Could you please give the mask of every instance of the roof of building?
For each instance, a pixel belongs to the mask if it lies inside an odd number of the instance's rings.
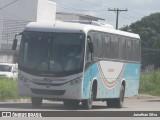
[[[93,16],[89,15],[82,14],[70,13],[58,12],[55,14],[66,15],[74,15],[78,16],[87,17],[91,19],[94,19],[101,20],[105,21],[105,19]]]

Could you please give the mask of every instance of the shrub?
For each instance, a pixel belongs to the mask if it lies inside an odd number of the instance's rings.
[[[10,99],[14,99],[12,100],[16,99],[20,98],[18,97],[17,86],[17,80],[10,79],[6,78],[0,78],[0,101],[4,101]]]
[[[160,96],[160,72],[158,71],[148,74],[142,74],[141,77],[140,84],[139,93],[144,94],[150,94],[151,95]]]

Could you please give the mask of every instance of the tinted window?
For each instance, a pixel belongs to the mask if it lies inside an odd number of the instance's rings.
[[[122,60],[126,60],[126,41],[124,37],[119,37],[119,59]]]
[[[110,55],[111,49],[110,51],[111,46],[110,48],[111,44],[111,38],[109,34],[103,34],[103,58],[110,58],[111,53]]]
[[[47,74],[51,75],[52,74],[58,75],[63,74],[72,74],[82,70],[83,66],[83,62],[84,44],[85,37],[84,34],[78,33],[55,33],[35,32],[28,32],[26,31],[22,36],[20,52],[19,64],[20,68],[27,70],[31,73],[33,70],[37,73]]]
[[[116,36],[111,36],[111,58],[114,59],[118,59],[119,57],[119,50],[118,37]]]
[[[98,58],[102,58],[102,53],[103,55],[102,50],[102,37],[101,33],[95,32],[93,33],[93,37],[94,51],[94,57]]]
[[[128,38],[127,39],[127,44],[126,45],[127,49],[126,53],[127,51],[127,60],[132,61],[133,61],[133,40]]]
[[[133,55],[133,60],[136,61],[140,61],[140,41],[138,40],[133,40],[133,52],[134,50]]]
[[[12,66],[8,65],[0,65],[0,71],[3,72],[11,72]]]

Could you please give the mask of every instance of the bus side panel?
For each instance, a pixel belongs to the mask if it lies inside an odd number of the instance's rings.
[[[93,80],[97,80],[98,87],[97,88],[97,99],[113,98],[117,98],[119,97],[119,93],[121,85],[122,78],[122,72],[120,71],[124,71],[124,63],[115,62],[105,61],[99,61],[88,68],[85,72],[84,76],[83,91],[83,99],[88,99],[90,97],[90,93],[89,95],[93,82]]]
[[[125,97],[133,96],[134,95],[138,94],[139,83],[140,73],[140,65],[138,64],[130,64],[118,62],[105,61],[102,61],[98,62],[89,67],[85,72],[84,77],[83,90],[82,94],[83,92],[82,98],[84,99],[88,99],[90,95],[90,91],[92,86],[93,80],[97,80],[98,85],[97,90],[97,97],[95,97],[99,99],[112,98],[118,98],[122,82],[122,81],[126,81],[125,92]]]
[[[98,80],[98,85],[97,98],[101,99],[102,98],[117,98],[119,97],[119,93],[122,81],[122,76],[124,72],[125,67],[125,63],[109,61],[100,61],[98,65],[99,72],[100,76]]]
[[[82,98],[85,99],[86,99],[90,98],[90,94],[91,88],[93,86],[91,86],[93,82],[94,78],[96,79],[98,72],[98,68],[96,63],[94,64],[93,64],[86,70],[84,74],[84,78],[83,89],[81,90],[83,90],[82,94]]]
[[[124,74],[126,81],[125,96],[126,97],[130,97],[138,94],[139,87],[140,75],[140,64],[136,64],[128,63],[127,62],[126,67]]]

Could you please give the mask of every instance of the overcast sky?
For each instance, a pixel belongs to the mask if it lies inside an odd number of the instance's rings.
[[[50,0],[57,3],[57,12],[62,12],[77,13],[81,14],[92,15],[98,17],[103,18],[107,21],[105,22],[108,23],[114,26],[115,28],[116,18],[116,13],[112,11],[111,10],[109,13],[108,8],[113,8],[126,9],[127,7],[128,11],[126,12],[121,12],[119,15],[119,28],[125,25],[129,25],[134,22],[141,19],[142,18],[151,14],[152,13],[159,12],[160,10],[160,0]]]

